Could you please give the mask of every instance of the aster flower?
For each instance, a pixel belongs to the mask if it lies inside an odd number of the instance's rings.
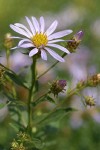
[[[22,35],[23,36],[25,36],[25,38],[21,37],[14,37],[14,36],[11,38],[15,38],[20,39],[18,46],[17,46],[12,49],[19,48],[28,48],[30,50],[29,53],[29,57],[31,57],[35,55],[36,54],[41,54],[41,58],[44,60],[47,60],[47,52],[53,57],[59,61],[62,62],[64,62],[64,59],[54,51],[50,48],[56,48],[68,54],[70,53],[66,48],[58,44],[54,44],[65,40],[61,39],[59,38],[61,38],[73,32],[71,31],[73,30],[64,30],[59,32],[53,33],[56,30],[58,23],[56,20],[53,22],[47,30],[45,30],[45,25],[44,18],[42,17],[40,17],[39,23],[35,17],[32,17],[31,20],[27,17],[26,18],[27,22],[29,26],[29,30],[25,25],[18,23],[12,24],[10,25],[11,29],[12,29],[16,32]]]

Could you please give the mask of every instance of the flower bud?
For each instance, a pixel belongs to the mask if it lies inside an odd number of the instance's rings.
[[[30,139],[29,135],[24,132],[20,132],[17,134],[17,138],[21,140],[22,141],[26,141]]]
[[[9,33],[8,32],[5,36],[5,38],[4,45],[6,49],[11,49],[13,46],[13,41],[11,37],[11,34]]]
[[[14,150],[18,148],[19,146],[18,142],[14,139],[12,143],[11,144],[11,149]]]
[[[80,31],[78,32],[73,36],[71,40],[68,41],[67,46],[68,50],[72,53],[73,51],[74,53],[76,49],[79,45],[83,37],[83,31]]]
[[[3,66],[0,65],[0,83],[3,83],[4,79],[5,70]]]
[[[76,86],[79,90],[80,89],[83,88],[86,83],[84,83],[86,82],[82,80],[78,82]]]
[[[100,72],[98,75],[97,73],[97,78],[100,83]]]
[[[74,41],[80,42],[81,42],[81,41],[83,37],[83,33],[84,35],[83,31],[80,31],[76,33],[73,38],[76,40]]]
[[[88,86],[92,86],[93,87],[97,86],[100,82],[100,74],[94,74],[96,75],[92,75],[92,76],[88,78],[87,82]]]
[[[67,85],[66,80],[55,80],[57,81],[53,81],[53,83],[52,83],[50,88],[50,92],[54,94],[54,96],[59,94],[60,92],[64,92],[65,89],[64,89],[66,85]]]
[[[85,97],[85,101],[86,105],[91,106],[89,107],[94,106],[95,106],[95,102],[93,97],[89,96],[85,96],[84,99]]]

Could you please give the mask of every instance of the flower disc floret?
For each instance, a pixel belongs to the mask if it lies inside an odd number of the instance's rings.
[[[47,35],[43,33],[37,33],[32,37],[32,41],[33,43],[37,48],[46,46],[48,42]]]

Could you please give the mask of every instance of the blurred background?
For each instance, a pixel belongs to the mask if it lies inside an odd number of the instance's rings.
[[[100,72],[100,0],[41,0],[24,0],[26,1],[18,0],[0,0],[0,57],[0,63],[6,65],[5,56],[4,40],[6,34],[10,32],[13,36],[18,35],[10,29],[9,25],[20,22],[21,23],[26,24],[25,16],[29,17],[34,16],[38,18],[41,16],[44,16],[47,28],[55,20],[57,19],[59,24],[57,30],[72,29],[73,33],[66,38],[69,39],[80,30],[84,31],[84,36],[82,42],[78,48],[76,53],[66,56],[66,60],[65,64],[60,63],[45,76],[44,76],[39,80],[40,86],[45,85],[44,88],[45,89],[47,82],[51,81],[57,77],[60,79],[66,79],[70,86],[74,87],[76,83],[80,80],[86,79],[88,75],[94,74]],[[80,103],[81,103],[79,97],[74,97],[68,104],[79,109],[80,111],[75,112],[71,114],[71,112],[68,116],[61,120],[60,124],[56,123],[52,124],[52,127],[45,129],[46,134],[47,138],[47,147],[43,150],[68,150],[66,149],[73,150],[95,150],[93,149],[100,150],[100,92],[99,94],[100,88],[98,87],[96,88],[88,88],[82,92],[85,95],[93,96],[96,101],[96,107],[94,108],[84,110]],[[9,123],[10,117],[9,112],[7,107],[0,110],[0,150],[7,150],[3,148],[5,145],[9,145],[14,135],[12,132],[12,128]],[[15,72],[20,72],[21,68],[27,65],[31,64],[31,60],[26,56],[21,53],[20,54],[20,50],[11,51],[11,67]],[[54,61],[51,57],[46,62],[39,60],[37,69],[39,74],[40,74],[50,66]],[[5,97],[1,95],[0,102],[5,102]],[[39,108],[43,111],[43,105]],[[50,104],[46,104],[47,108],[52,106],[47,106]],[[23,92],[22,88],[20,91]]]

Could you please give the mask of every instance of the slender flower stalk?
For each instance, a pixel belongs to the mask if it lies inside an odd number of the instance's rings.
[[[31,136],[32,124],[32,113],[31,102],[33,98],[33,90],[35,85],[36,77],[36,58],[33,58],[33,62],[31,66],[32,79],[31,83],[31,87],[29,91],[28,104],[27,103],[28,107],[28,121],[27,130],[28,130]]]
[[[60,62],[58,61],[57,61],[52,65],[45,71],[40,75],[36,78],[38,79],[44,75],[48,72]],[[68,54],[64,53],[62,54],[62,58],[66,56]]]
[[[9,33],[8,32],[5,36],[4,44],[6,51],[6,57],[7,63],[7,67],[10,68],[10,49],[12,48],[13,42],[11,38],[11,34]]]
[[[68,54],[70,53],[67,49],[67,48],[55,43],[63,42],[66,40],[60,39],[63,37],[73,32],[71,31],[73,30],[64,30],[59,32],[53,33],[56,30],[58,23],[56,20],[53,22],[47,30],[45,30],[45,25],[44,18],[42,17],[40,17],[39,23],[35,17],[33,17],[32,16],[31,21],[27,16],[26,19],[28,23],[30,30],[25,26],[22,24],[18,23],[12,24],[10,25],[11,29],[12,29],[16,32],[22,35],[23,36],[25,36],[25,38],[21,37],[11,37],[14,38],[20,39],[18,46],[17,46],[12,49],[19,48],[28,48],[29,50],[29,57],[31,57],[35,55],[42,56],[40,57],[44,60],[47,60],[47,52],[53,57],[57,60],[61,62],[64,62],[64,59],[53,50],[50,48],[53,48],[58,49]]]

